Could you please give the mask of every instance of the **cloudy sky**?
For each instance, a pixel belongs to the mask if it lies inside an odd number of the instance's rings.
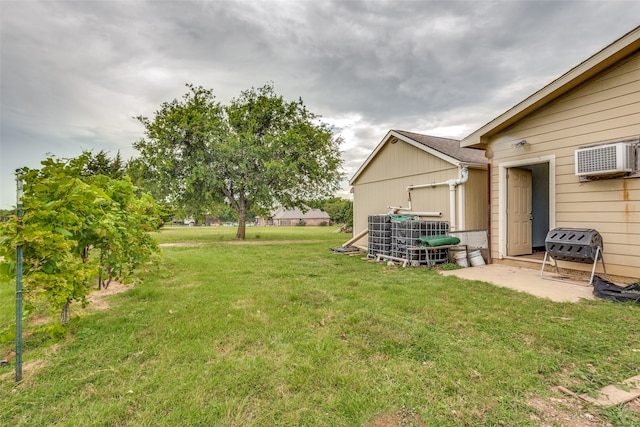
[[[0,209],[15,206],[15,169],[24,166],[37,168],[48,152],[60,157],[75,157],[85,150],[120,152],[125,160],[137,155],[131,144],[142,136],[143,128],[132,116],[152,116],[162,103],[184,95],[187,82],[213,89],[219,101],[225,104],[243,90],[273,82],[276,92],[291,100],[301,97],[309,110],[322,116],[343,138],[344,171],[349,179],[390,128],[461,139],[640,24],[640,1],[607,0],[603,1],[353,1],[299,0],[295,1],[85,0],[62,1],[0,0],[0,76],[1,84]]]

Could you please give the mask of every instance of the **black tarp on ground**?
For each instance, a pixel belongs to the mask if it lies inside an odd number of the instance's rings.
[[[600,298],[618,302],[626,302],[633,301],[640,304],[640,283],[637,282],[623,287],[615,284],[598,276],[594,276],[593,287],[593,295]]]

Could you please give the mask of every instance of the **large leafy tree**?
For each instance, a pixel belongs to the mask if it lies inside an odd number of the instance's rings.
[[[312,200],[329,196],[337,189],[340,178],[339,138],[335,138],[327,125],[322,123],[317,116],[307,110],[301,99],[289,102],[276,94],[272,85],[268,84],[260,88],[244,91],[225,106],[216,101],[212,90],[187,84],[189,90],[181,99],[163,103],[152,119],[140,116],[136,118],[145,126],[145,137],[133,144],[140,152],[148,173],[152,175],[166,196],[192,208],[198,206],[203,209],[220,201],[228,203],[236,212],[239,225],[236,237],[244,240],[247,212],[265,212],[276,204],[288,207],[303,206],[305,200]]]

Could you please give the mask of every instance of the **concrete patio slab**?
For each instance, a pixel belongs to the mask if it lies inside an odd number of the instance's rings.
[[[538,297],[545,298],[558,302],[577,302],[583,299],[595,299],[592,293],[593,287],[573,284],[555,280],[547,280],[540,277],[540,269],[526,268],[497,264],[488,265],[447,271],[441,269],[440,274],[447,276],[451,275],[470,280],[477,280],[531,294]],[[555,277],[546,272],[544,277]]]

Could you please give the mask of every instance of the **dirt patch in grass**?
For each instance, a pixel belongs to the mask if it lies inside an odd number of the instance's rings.
[[[625,404],[626,408],[637,413],[640,413],[640,399],[635,399]]]
[[[113,282],[115,283],[111,283],[107,289],[97,290],[92,291],[86,298],[89,303],[87,307],[88,310],[98,311],[105,310],[109,309],[109,304],[103,299],[107,296],[125,292],[133,288],[135,284],[124,284],[117,282]]]
[[[231,241],[223,242],[230,245],[282,245],[289,244],[316,243],[322,242],[322,240],[263,240],[265,241],[257,240],[235,240]],[[177,242],[173,243],[162,243],[157,246],[161,247],[196,247],[205,245],[207,243],[201,242]]]
[[[600,413],[605,407],[598,407],[584,401],[569,389],[581,383],[579,378],[570,374],[576,369],[576,365],[572,363],[563,368],[560,382],[562,386],[554,387],[555,394],[547,398],[543,398],[536,396],[529,399],[526,403],[539,412],[531,416],[531,420],[537,425],[544,427],[561,426],[565,427],[596,426],[613,426]],[[640,398],[629,401],[620,407],[626,410],[640,413]],[[594,375],[597,371],[593,365],[587,364],[586,370]]]
[[[103,299],[107,296],[127,291],[133,288],[135,284],[122,284],[118,282],[113,282],[107,289],[99,290],[95,289],[86,298],[89,303],[89,305],[83,310],[79,307],[79,303],[74,302],[72,306],[72,313],[77,313],[78,310],[88,312],[102,311],[110,308],[109,304]],[[45,312],[46,313],[35,313],[30,316],[28,320],[29,327],[36,327],[45,325],[53,321],[51,315]]]
[[[530,420],[534,425],[542,427],[583,427],[587,426],[612,427],[611,423],[597,415],[596,409],[590,409],[589,405],[576,398],[562,394],[558,391],[558,395],[547,398],[535,397],[528,399],[527,404],[535,409],[537,413],[531,415]],[[410,409],[402,408],[394,413],[386,412],[377,415],[363,426],[365,427],[425,426],[425,424],[418,413]],[[626,408],[633,411],[640,412],[640,400],[637,399],[626,404]]]
[[[424,426],[425,424],[421,417],[414,410],[407,408],[401,408],[395,413],[383,413],[376,416],[370,421],[363,425],[366,427],[387,427],[410,426]]]
[[[22,374],[22,382],[15,387],[26,388],[30,387],[35,373],[39,371],[50,364],[45,360],[39,359],[30,359],[28,353],[26,353],[26,358],[23,353]],[[3,385],[15,381],[15,364],[11,371],[0,375],[0,384]],[[56,343],[48,348],[47,353],[51,355],[56,353],[60,350],[60,345]],[[15,357],[15,351],[8,351],[6,359],[11,360]]]
[[[233,241],[229,241],[225,243],[235,245],[275,245],[290,244],[313,243],[318,243],[323,241],[321,240],[267,240],[263,241],[255,240],[237,240]]]
[[[552,427],[556,426],[571,427],[582,427],[591,425],[596,426],[611,426],[611,424],[599,417],[578,399],[569,396],[559,395],[560,396],[546,398],[534,397],[528,400],[527,404],[535,409],[537,414],[531,414],[531,421],[537,425],[543,427]]]
[[[25,361],[22,365],[22,374],[23,382],[22,382],[16,386],[22,388],[26,387],[27,379],[32,378],[34,373],[38,371],[47,365],[43,360],[36,359],[38,360],[29,360]],[[0,375],[0,384],[7,382],[7,384],[15,379],[15,368],[11,371]]]
[[[198,242],[177,242],[173,243],[161,243],[157,246],[162,247],[195,247],[202,246],[206,243]]]

